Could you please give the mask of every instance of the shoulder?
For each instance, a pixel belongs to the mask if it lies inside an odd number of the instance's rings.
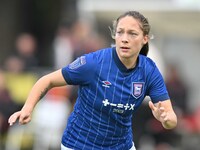
[[[144,68],[150,70],[157,67],[156,66],[156,65],[154,61],[150,58],[146,56],[140,55],[139,56],[139,66]]]
[[[103,60],[103,59],[107,59],[111,57],[112,55],[112,48],[110,47],[106,48],[105,48],[97,50],[97,51],[86,54],[84,55],[89,58],[98,61],[96,62]]]
[[[145,56],[141,56],[140,54],[139,60],[139,64],[140,68],[145,75],[146,77],[150,77],[154,76],[154,77],[158,75],[160,76],[161,75],[159,70],[156,64],[151,58]]]

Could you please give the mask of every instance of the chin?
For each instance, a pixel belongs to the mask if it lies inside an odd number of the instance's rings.
[[[131,57],[132,56],[128,55],[123,54],[122,53],[121,58],[127,59]]]

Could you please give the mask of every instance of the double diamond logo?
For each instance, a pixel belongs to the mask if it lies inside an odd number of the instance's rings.
[[[109,81],[101,81],[104,83],[101,85],[107,88],[110,88],[111,84]]]

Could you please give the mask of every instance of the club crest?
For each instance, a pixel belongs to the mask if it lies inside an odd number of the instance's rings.
[[[132,93],[133,97],[137,99],[138,98],[142,95],[144,87],[144,82],[132,82]]]
[[[69,68],[72,69],[76,69],[80,67],[85,64],[86,64],[86,60],[85,56],[82,56],[80,57],[75,60],[70,64],[69,63]]]

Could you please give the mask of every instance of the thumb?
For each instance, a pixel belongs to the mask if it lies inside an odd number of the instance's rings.
[[[154,111],[156,107],[154,105],[151,100],[150,102],[149,100],[149,106],[152,111]]]

